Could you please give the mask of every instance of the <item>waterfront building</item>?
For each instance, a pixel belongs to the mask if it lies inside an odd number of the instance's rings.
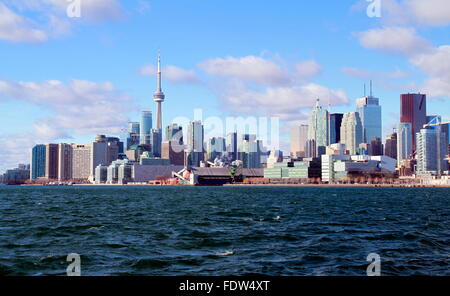
[[[328,111],[320,106],[320,101],[318,98],[316,105],[313,109],[310,117],[308,123],[308,140],[314,140],[315,146],[315,150],[312,156],[317,157],[325,153],[326,149],[326,146],[328,146],[329,128],[329,115]]]
[[[264,169],[264,178],[269,179],[302,179],[321,178],[321,162],[319,158],[305,158],[301,161],[287,161],[279,162],[275,163],[269,168]]]
[[[402,123],[402,122],[398,124],[397,131],[397,155],[398,165],[399,169],[402,165],[402,162],[407,159],[411,159],[412,157],[412,145],[413,145],[411,129],[412,131],[412,125],[410,122],[406,122]]]
[[[386,140],[384,152],[385,155],[395,159],[397,159],[397,133],[392,133],[394,134],[389,135]]]
[[[92,145],[84,145],[72,144],[72,180],[88,180],[90,175],[90,163],[91,159]]]
[[[397,162],[395,159],[385,156],[354,155],[322,155],[321,159],[322,181],[329,183],[339,181],[347,181],[350,177],[369,176],[374,176],[379,177],[388,176],[392,176],[395,172]]]
[[[151,143],[151,139],[150,141],[151,136],[152,126],[152,112],[150,111],[142,111],[141,115],[140,132],[140,144],[145,145],[150,145]]]
[[[67,181],[72,179],[72,144],[60,143],[58,146],[58,180],[61,181]]]
[[[106,173],[107,171],[106,184],[117,184],[119,179],[119,167],[122,165],[130,163],[128,162],[130,161],[126,159],[124,160],[117,160],[112,162],[107,168]]]
[[[341,135],[340,131],[343,118],[343,114],[339,113],[333,113],[335,114],[330,114],[330,139],[329,144],[332,144],[339,143],[341,139]]]
[[[119,150],[120,150],[117,138],[108,138],[104,135],[97,135],[95,142],[92,143],[91,159],[90,166],[90,176],[91,178],[95,177],[95,168],[99,165],[109,166],[111,163],[119,158]],[[112,141],[108,141],[108,139],[112,139]]]
[[[57,144],[46,144],[46,154],[45,161],[46,159],[45,172],[45,178],[50,180],[54,180],[58,179],[58,161],[59,157],[58,153],[59,149],[59,145]]]
[[[305,148],[306,142],[308,139],[308,125],[300,124],[302,125],[294,126],[291,130],[291,157],[294,158],[300,158],[305,157]]]
[[[417,167],[416,174],[434,174],[432,175],[441,174],[445,170],[447,170],[448,166],[446,159],[445,161],[447,149],[446,135],[445,134],[436,129],[421,129],[417,134],[416,145],[417,149],[416,151]]]
[[[351,112],[349,113],[345,113],[342,121],[341,130],[341,143],[346,145],[346,149],[348,150],[351,155],[355,155],[359,146],[362,142],[363,132],[361,120],[358,112]]]
[[[28,180],[30,179],[30,166],[20,166],[20,164],[17,168],[9,170],[6,170],[5,174],[3,174],[2,181],[2,183],[12,185],[18,185],[23,184]]]
[[[411,123],[411,130],[410,130],[412,142],[412,151],[416,151],[416,133],[420,132],[420,131],[426,123],[426,95],[422,94],[402,94],[400,97],[400,123]]]
[[[108,172],[108,166],[99,164],[101,165],[96,166],[95,170],[95,184],[104,184],[107,182]]]
[[[362,142],[366,143],[370,143],[373,139],[382,137],[382,112],[381,107],[379,104],[379,99],[372,96],[365,96],[365,97],[357,99],[357,111],[360,117],[361,122],[362,126]]]
[[[283,152],[280,150],[271,150],[269,156],[267,160],[267,168],[274,168],[275,164],[283,162],[284,158],[283,157]]]
[[[30,176],[31,180],[34,180],[45,176],[46,154],[46,146],[44,145],[37,145],[32,148],[31,159],[31,172]]]

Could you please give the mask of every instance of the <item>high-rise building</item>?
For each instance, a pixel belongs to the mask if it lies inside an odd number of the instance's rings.
[[[256,135],[244,134],[241,139],[240,145],[238,147],[238,160],[242,161],[244,168],[261,168],[262,166],[261,161],[263,144],[262,146],[262,141],[256,139]]]
[[[118,159],[119,155],[119,149],[120,151],[119,145],[120,141],[117,141],[117,138],[107,138],[105,135],[97,135],[95,142],[92,143],[91,157],[90,168],[90,178],[95,178],[95,168],[99,165],[108,166],[114,161]],[[111,141],[107,140],[110,139]]]
[[[126,146],[127,150],[132,146],[140,143],[140,123],[138,122],[129,122],[128,127],[128,134]]]
[[[152,112],[150,111],[142,111],[141,115],[140,132],[140,143],[144,145],[150,145],[151,139],[150,141],[151,136],[152,126]]]
[[[447,144],[445,139],[446,135],[437,129],[422,129],[416,134],[417,140],[416,138],[417,148],[416,152],[417,166],[417,174],[441,174],[443,170],[447,170],[448,165],[445,159],[446,157]]]
[[[369,155],[374,156],[382,156],[383,154],[383,146],[382,142],[380,138],[373,138],[371,141],[369,151]]]
[[[427,129],[431,129],[433,130],[440,129],[441,132],[444,133],[446,142],[449,143],[449,139],[450,133],[449,128],[449,124],[439,124],[443,122],[442,119],[443,118],[439,115],[430,115],[432,116],[427,116],[427,123],[438,124],[440,125],[438,126],[431,126],[427,127]]]
[[[58,146],[58,180],[61,181],[67,181],[72,179],[72,144],[60,143]]]
[[[392,133],[394,134],[389,135],[386,140],[384,152],[385,156],[392,157],[390,158],[397,159],[397,133]]]
[[[221,157],[225,152],[226,151],[226,147],[225,138],[221,137],[213,137],[208,140],[207,145],[207,149],[208,161],[209,161],[213,162],[217,157]]]
[[[307,125],[301,124],[303,125],[296,126],[291,129],[291,156],[294,158],[298,158],[305,157],[305,148],[306,142],[308,138],[308,125]]]
[[[358,112],[351,112],[344,114],[341,126],[341,143],[346,145],[346,150],[348,150],[351,155],[356,155],[360,144],[362,143],[363,134],[363,130],[361,120]]]
[[[161,129],[152,129],[151,134],[151,141],[152,153],[153,157],[161,158],[162,138]]]
[[[90,173],[90,167],[92,145],[82,145],[72,144],[72,179],[77,180],[88,180]]]
[[[238,147],[237,132],[232,132],[227,135],[226,143],[227,145],[227,155],[230,161],[234,161],[237,160]]]
[[[308,126],[308,140],[314,140],[315,144],[315,153],[314,157],[318,157],[326,152],[326,146],[328,146],[329,118],[328,111],[320,106],[320,101],[318,98],[316,105],[312,111],[312,113],[309,119]]]
[[[382,137],[382,116],[381,107],[379,104],[379,99],[372,96],[367,96],[362,98],[357,99],[357,111],[360,117],[363,129],[363,135],[362,142],[370,144],[373,139]]]
[[[412,157],[412,143],[413,145],[412,136],[412,125],[410,122],[406,122],[402,123],[402,122],[398,124],[397,133],[397,153],[398,167],[400,168],[404,160],[411,159]]]
[[[46,147],[46,154],[45,161],[46,159],[45,172],[45,178],[50,180],[54,180],[58,179],[58,163],[59,157],[58,153],[59,147],[58,149],[58,144],[47,144]]]
[[[46,156],[46,146],[44,145],[37,145],[33,147],[31,155],[31,171],[30,176],[31,180],[34,180],[45,176]]]
[[[165,100],[165,96],[162,90],[161,73],[161,62],[160,55],[158,55],[158,62],[157,83],[157,90],[154,94],[154,100],[157,104],[157,112],[156,125],[156,129],[162,130],[162,104]]]
[[[165,159],[169,159],[171,164],[174,165],[184,165],[184,153],[185,147],[184,145],[180,145],[178,142],[174,141],[166,141],[162,143],[162,158]]]
[[[402,94],[400,98],[400,122],[405,123],[410,123],[411,125],[412,151],[416,151],[416,133],[420,132],[420,131],[426,123],[426,95],[422,94]]]
[[[183,145],[184,144],[183,139],[183,133],[182,126],[180,126],[177,124],[172,124],[166,127],[165,141],[174,141],[178,143],[179,145]]]
[[[332,144],[339,143],[341,139],[340,129],[342,124],[343,114],[339,113],[333,113],[335,114],[330,114],[330,143],[328,144]]]
[[[187,142],[186,157],[185,162],[186,166],[199,166],[200,162],[204,160],[204,128],[201,121],[193,121],[189,123],[187,133]]]

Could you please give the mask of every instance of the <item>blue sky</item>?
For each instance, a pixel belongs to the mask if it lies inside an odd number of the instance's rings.
[[[28,150],[36,143],[57,142],[89,143],[98,132],[121,136],[128,120],[139,120],[139,110],[155,110],[152,95],[156,86],[154,71],[158,49],[162,52],[164,88],[167,101],[163,104],[165,125],[180,116],[192,118],[194,109],[202,108],[204,116],[272,116],[281,118],[281,148],[288,149],[289,127],[304,121],[318,96],[326,106],[331,101],[333,112],[349,112],[355,110],[355,99],[363,95],[363,84],[373,79],[375,96],[379,97],[383,108],[384,135],[390,132],[398,120],[400,93],[421,91],[428,94],[428,113],[449,117],[450,77],[450,3],[445,0],[380,0],[381,17],[370,18],[366,12],[369,2],[362,0],[277,1],[131,0],[81,0],[81,18],[69,18],[66,13],[67,0],[0,0],[0,73],[0,107],[4,114],[0,118],[0,172],[21,162],[29,162]]]

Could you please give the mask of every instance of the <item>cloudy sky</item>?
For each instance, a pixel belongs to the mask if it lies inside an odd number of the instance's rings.
[[[163,108],[165,125],[180,116],[192,118],[194,109],[201,108],[204,116],[259,116],[278,117],[282,120],[281,133],[287,135],[289,126],[304,122],[317,97],[321,98],[324,105],[332,104],[332,112],[354,112],[355,99],[363,95],[364,86],[371,78],[374,82],[374,95],[380,98],[383,109],[384,134],[390,133],[399,116],[399,93],[420,92],[428,94],[428,113],[450,116],[450,2],[446,0],[380,0],[381,17],[368,17],[367,8],[371,3],[364,0],[317,1],[297,0],[266,1],[172,0],[81,0],[81,18],[70,18],[67,13],[69,3],[65,0],[0,0],[0,107],[2,111],[0,130],[0,172],[21,162],[29,162],[29,150],[35,143],[58,142],[89,143],[97,133],[122,135],[128,120],[139,120],[139,110],[155,110],[152,97],[156,84],[154,73],[158,47],[162,53],[166,101]],[[378,14],[374,5],[370,16]],[[288,138],[283,137],[282,144],[286,146]]]

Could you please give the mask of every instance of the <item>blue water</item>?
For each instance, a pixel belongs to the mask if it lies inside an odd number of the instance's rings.
[[[65,275],[67,265],[66,258],[69,253],[78,253],[81,257],[81,270],[83,275],[334,275],[366,275],[368,253],[380,254],[382,275],[450,275],[450,190],[442,188],[255,188],[185,187],[0,187],[0,275]]]

